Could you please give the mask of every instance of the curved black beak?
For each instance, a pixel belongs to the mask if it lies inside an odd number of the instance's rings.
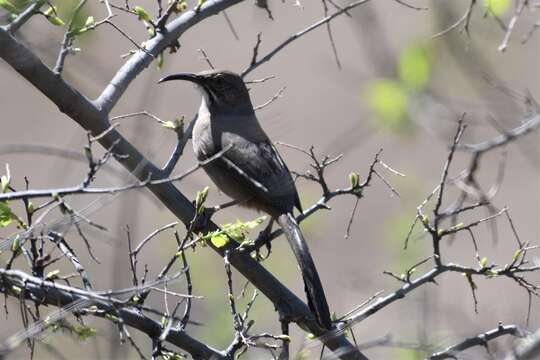
[[[192,82],[197,84],[202,85],[203,81],[202,77],[192,73],[176,73],[178,74],[173,74],[165,77],[159,80],[158,83],[161,83],[166,81],[175,80],[183,80]]]

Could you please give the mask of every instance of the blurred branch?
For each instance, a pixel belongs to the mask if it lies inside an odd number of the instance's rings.
[[[500,324],[497,328],[493,329],[481,334],[466,339],[439,352],[434,353],[427,358],[429,360],[438,360],[451,358],[452,359],[456,359],[456,354],[472,347],[477,346],[482,346],[487,347],[488,342],[504,335],[511,335],[515,337],[521,338],[525,336],[524,331],[515,325],[504,325]],[[520,357],[519,357],[519,359],[525,359]]]
[[[458,147],[459,150],[462,150],[475,153],[480,153],[480,154],[505,145],[513,141],[518,138],[523,136],[537,129],[540,125],[540,115],[536,115],[528,119],[521,125],[511,130],[507,131],[503,134],[499,136],[489,140],[480,143],[474,144],[460,144]]]
[[[513,349],[505,358],[505,360],[528,360],[537,359],[540,354],[540,328],[532,334],[524,342]]]

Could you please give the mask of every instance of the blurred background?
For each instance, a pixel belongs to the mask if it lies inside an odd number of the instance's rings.
[[[332,308],[340,316],[379,291],[392,292],[401,285],[382,271],[401,272],[432,253],[431,241],[417,228],[406,251],[402,247],[419,205],[438,183],[459,116],[466,112],[465,142],[483,141],[499,134],[493,123],[506,130],[518,126],[530,110],[525,105],[526,96],[539,97],[539,42],[536,34],[521,44],[538,19],[534,3],[520,16],[505,52],[498,50],[515,5],[511,0],[483,0],[474,6],[467,35],[462,25],[438,38],[431,37],[451,26],[466,13],[470,1],[410,1],[429,10],[416,10],[393,1],[371,1],[330,23],[338,59],[324,26],[295,41],[249,76],[248,81],[274,75],[272,80],[250,86],[254,105],[263,104],[285,86],[284,95],[257,113],[261,124],[272,139],[305,148],[313,146],[317,155],[344,156],[326,172],[331,188],[348,187],[348,173],[357,171],[362,181],[376,152],[382,148],[382,161],[407,176],[402,177],[380,170],[400,195],[396,196],[376,177],[359,203],[348,240],[344,236],[355,199],[347,197],[331,200],[332,211],[321,211],[302,224]],[[134,81],[113,111],[113,116],[145,110],[167,121],[184,116],[189,121],[198,110],[200,95],[192,85],[180,82],[157,85],[158,78],[179,71],[199,72],[209,67],[198,49],[204,49],[215,67],[239,72],[249,65],[258,32],[263,33],[259,54],[265,54],[287,38],[325,16],[322,1],[269,1],[273,20],[250,0],[226,10],[235,32],[222,14],[212,17],[186,32],[179,40],[181,46],[175,54],[166,53],[160,70],[154,62]],[[450,273],[419,289],[353,327],[359,343],[391,335],[396,340],[442,347],[497,326],[498,321],[537,328],[540,323],[540,303],[533,299],[530,323],[526,325],[528,293],[507,279],[477,280],[478,315],[465,277]],[[0,61],[0,107],[2,115],[0,137],[0,164],[9,163],[14,187],[23,190],[25,175],[33,188],[52,188],[75,185],[83,179],[87,169],[83,154],[87,134],[76,123],[58,111],[53,104],[4,63]],[[74,229],[67,235],[98,290],[131,287],[126,225],[136,244],[156,228],[177,220],[143,188],[112,196],[74,196],[66,199],[73,208],[83,209],[96,200],[88,216],[109,231],[86,230],[100,265],[93,261]],[[508,206],[521,239],[538,245],[536,222],[540,208],[540,151],[536,145],[539,135],[534,133],[504,149],[484,156],[479,171],[483,189],[488,190],[496,181],[502,152],[507,152],[502,186],[493,201],[497,208]],[[204,326],[188,325],[188,333],[220,349],[229,345],[233,334],[222,259],[208,248],[199,248],[188,256],[196,294],[206,298],[195,302],[191,318]],[[64,78],[89,98],[96,98],[126,59],[133,45],[113,28],[104,25],[77,38],[75,45],[81,52],[67,58]],[[66,333],[47,333],[34,358],[138,358],[131,346],[119,344],[117,329],[110,323],[90,317],[86,320],[98,333],[83,343]],[[121,119],[119,130],[157,164],[163,164],[175,145],[175,134],[146,116]],[[37,52],[46,64],[54,66],[64,29],[50,24],[43,16],[34,16],[17,36]],[[476,233],[481,256],[501,265],[510,262],[516,247],[509,224],[501,218],[494,226],[479,226]],[[282,237],[273,241],[273,255],[263,264],[304,299],[303,285],[287,242]],[[177,247],[172,232],[163,232],[140,254],[139,265],[147,263],[151,278],[163,267]],[[444,260],[472,266],[478,263],[469,237],[459,235],[453,243],[443,244]],[[177,185],[190,199],[206,185],[210,186],[209,204],[227,202],[201,170]],[[273,306],[260,295],[252,312],[256,330],[281,331]],[[148,38],[147,29],[133,16],[117,11],[113,22],[139,43]],[[381,346],[365,352],[372,359],[422,359],[427,353]],[[133,180],[114,162],[98,176],[94,186],[124,185]],[[7,299],[9,317],[1,316],[0,338],[5,338],[22,328],[15,299]],[[260,214],[236,207],[216,214],[216,223],[254,220]],[[302,173],[310,168],[307,156],[282,146],[279,150],[291,169]],[[299,179],[298,186],[304,209],[321,197],[320,186]],[[106,15],[103,3],[89,1],[83,13],[98,20]],[[179,173],[195,164],[190,142],[174,173]],[[494,353],[507,351],[516,341],[506,336],[489,345]],[[471,157],[459,152],[450,172],[457,176]],[[487,357],[485,349],[479,348],[465,352],[461,358],[477,359]],[[69,13],[76,1],[58,0],[59,17]],[[300,349],[305,335],[292,326],[293,349]],[[140,0],[131,4],[143,6],[152,17],[157,13],[154,1]],[[320,347],[310,344],[302,354],[307,358],[318,358]],[[134,330],[131,334],[143,349],[150,349],[148,340]],[[460,220],[467,221],[487,216],[481,209]],[[235,291],[239,294],[245,281],[235,272]],[[11,358],[29,358],[29,352],[22,346]],[[445,206],[456,200],[457,189],[447,192]],[[163,298],[155,295],[150,304],[163,308]],[[8,226],[0,235],[7,238],[18,230]],[[183,279],[171,288],[185,293]],[[68,264],[57,264],[60,271],[73,272]],[[250,358],[268,358],[267,354],[254,351]],[[16,260],[16,268],[25,268],[24,259]],[[540,282],[539,275],[530,274],[531,281]],[[51,213],[51,223],[62,214]]]

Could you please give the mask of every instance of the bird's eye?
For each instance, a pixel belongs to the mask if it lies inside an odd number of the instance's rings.
[[[219,85],[223,85],[224,83],[223,78],[221,77],[216,77],[215,80],[216,84]]]

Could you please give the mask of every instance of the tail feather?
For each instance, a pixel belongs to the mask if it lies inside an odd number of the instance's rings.
[[[330,313],[324,290],[317,272],[313,259],[310,254],[308,246],[303,236],[295,219],[291,213],[280,215],[277,220],[284,232],[294,253],[301,270],[307,297],[308,305],[315,316],[317,321],[321,327],[328,329],[332,328]]]

